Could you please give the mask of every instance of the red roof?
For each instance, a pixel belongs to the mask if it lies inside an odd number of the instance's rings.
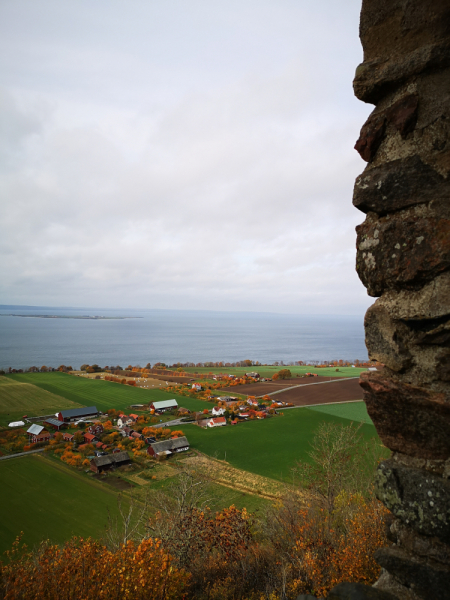
[[[134,414],[130,414],[129,416],[136,420],[138,419],[138,415]]]
[[[215,418],[213,418],[210,420],[216,424],[225,423],[226,423],[226,418],[224,417],[219,417]]]
[[[98,442],[96,445],[97,448],[103,447],[101,446],[103,445],[102,442]]]
[[[95,435],[89,433],[85,433],[83,437],[84,437],[85,441],[89,442],[88,443],[94,440],[95,439]]]

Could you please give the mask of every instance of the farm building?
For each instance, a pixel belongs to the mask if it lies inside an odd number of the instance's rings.
[[[76,421],[83,418],[89,417],[93,417],[98,415],[98,411],[95,406],[86,407],[66,410],[61,411],[58,415],[58,420],[65,422],[69,422]]]
[[[246,377],[250,377],[255,379],[259,379],[260,377],[259,373],[255,372],[248,372],[250,373],[245,373]]]
[[[139,416],[136,414],[130,414],[128,418],[134,422],[136,422],[138,420]]]
[[[74,435],[66,432],[64,433],[63,434],[63,440],[68,442],[72,442],[74,438]]]
[[[202,389],[202,388],[201,384],[197,383],[193,383],[195,384],[192,384],[192,389],[196,390],[197,391],[201,391]]]
[[[27,430],[27,434],[31,443],[48,442],[51,437],[50,433],[46,431],[44,427],[39,425],[34,424]]]
[[[212,418],[208,420],[207,421],[207,427],[211,428],[215,427],[224,426],[227,424],[225,417],[219,417],[215,418]]]
[[[122,434],[127,437],[130,437],[134,430],[127,426],[126,426],[122,428]]]
[[[125,415],[121,415],[118,419],[117,421],[117,425],[119,428],[123,428],[125,426],[130,423],[132,423],[132,421],[129,417]]]
[[[211,412],[213,416],[221,416],[224,414],[225,410],[224,408],[217,406],[218,407],[213,407]]]
[[[187,409],[183,407],[179,407],[178,410],[178,414],[182,415],[186,415],[190,414],[190,411]]]
[[[161,414],[167,411],[175,409],[176,411],[178,408],[178,402],[174,399],[170,399],[172,400],[168,400],[152,402],[149,406],[149,408],[154,410],[156,413]]]
[[[94,423],[94,424],[88,427],[88,432],[91,434],[96,435],[100,435],[104,430],[103,425],[100,423]]]
[[[116,452],[110,455],[102,456],[91,459],[90,464],[90,469],[96,473],[100,473],[123,466],[127,465],[131,463],[131,459],[126,451],[122,451]]]
[[[94,437],[96,436],[90,433],[85,433],[83,436],[84,440],[86,444],[93,443],[96,438]]]
[[[49,418],[44,421],[44,425],[47,425],[57,430],[58,431],[62,428],[66,426],[66,424],[58,419],[53,418]]]
[[[157,458],[163,456],[169,456],[174,453],[177,453],[189,450],[189,443],[186,437],[182,435],[182,437],[156,442],[149,445],[147,449],[147,453],[151,456]]]

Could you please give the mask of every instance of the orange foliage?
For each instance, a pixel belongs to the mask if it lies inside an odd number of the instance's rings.
[[[171,432],[171,436],[172,438],[176,438],[184,436],[184,434],[182,430],[175,430]]]
[[[2,586],[2,596],[5,600],[34,599],[58,600],[62,598],[80,598],[84,600],[111,599],[147,600],[150,589],[152,598],[156,600],[171,600],[186,598],[184,591],[189,581],[189,575],[175,567],[170,556],[162,550],[159,542],[149,539],[143,540],[139,545],[129,542],[115,552],[111,552],[97,541],[74,538],[61,547],[44,542],[34,554],[28,553],[21,556],[16,539],[12,552],[7,553],[8,563],[1,566]]]

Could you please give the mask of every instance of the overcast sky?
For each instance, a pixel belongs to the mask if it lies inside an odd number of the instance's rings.
[[[353,181],[366,165],[352,148],[371,107],[353,98],[352,81],[356,66],[363,60],[358,31],[360,0],[85,0],[2,0],[0,4],[0,158],[1,162],[0,277],[0,304],[269,311],[291,313],[362,314],[371,301],[355,273],[355,227],[364,218],[351,204]]]

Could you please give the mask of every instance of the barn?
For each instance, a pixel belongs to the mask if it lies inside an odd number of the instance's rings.
[[[87,407],[65,410],[61,411],[58,415],[59,421],[68,422],[76,421],[83,418],[95,417],[99,414],[97,409],[94,405],[89,407]]]
[[[116,452],[112,454],[98,457],[91,459],[90,464],[90,469],[96,473],[100,473],[130,464],[131,464],[131,459],[126,451],[122,451],[120,452]]]
[[[154,410],[156,413],[161,414],[167,411],[175,409],[176,411],[178,408],[178,402],[174,399],[170,399],[172,400],[168,400],[152,402],[149,406],[149,408]]]
[[[50,426],[58,431],[62,428],[66,426],[66,424],[58,419],[53,418],[49,418],[44,421],[44,425]]]
[[[189,450],[189,443],[186,437],[182,435],[182,437],[156,442],[150,444],[147,449],[147,454],[155,458],[158,458],[162,456],[169,456],[172,454],[187,451]]]
[[[30,443],[48,442],[51,437],[50,433],[46,431],[44,427],[39,425],[34,424],[26,431],[29,438]]]

